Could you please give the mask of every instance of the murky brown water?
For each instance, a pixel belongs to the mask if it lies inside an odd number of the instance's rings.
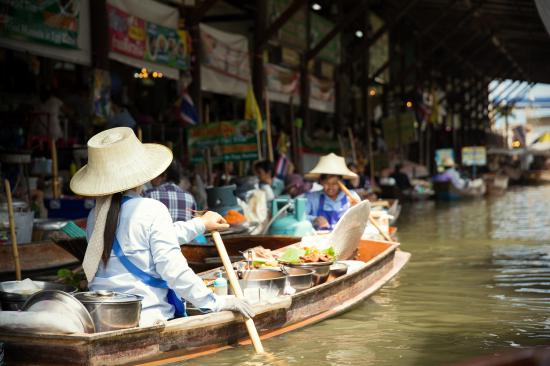
[[[419,203],[404,208],[399,223],[399,235],[403,249],[412,253],[412,260],[401,273],[375,295],[351,312],[310,327],[265,341],[264,346],[284,365],[440,365],[516,347],[550,344],[550,186],[514,189],[502,197],[478,201],[443,204],[432,202]],[[187,362],[184,365],[271,365],[270,360],[254,355],[251,347],[241,347]]]

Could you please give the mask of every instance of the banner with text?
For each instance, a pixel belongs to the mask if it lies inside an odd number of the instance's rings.
[[[35,1],[23,0],[19,1],[7,0],[0,0],[0,36],[14,39],[32,41],[61,47],[74,49],[78,48],[78,39],[79,21],[81,0],[65,1],[52,0],[44,1]]]
[[[133,15],[111,4],[107,4],[109,23],[109,31],[110,47],[111,51],[139,60],[142,60],[182,70],[186,70],[190,68],[191,46],[190,37],[186,31],[180,31],[154,23]]]
[[[193,163],[197,163],[204,162],[206,149],[211,148],[212,163],[218,163],[226,161],[254,160],[258,159],[257,145],[256,120],[237,120],[235,121],[226,121],[214,123],[204,124],[190,129],[189,140],[190,158]]]

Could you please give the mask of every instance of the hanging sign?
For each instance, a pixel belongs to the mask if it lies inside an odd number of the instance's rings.
[[[483,166],[487,164],[487,157],[486,148],[483,146],[472,146],[468,147],[462,147],[462,165],[467,166]]]
[[[205,150],[210,148],[213,163],[218,163],[226,161],[254,160],[258,159],[257,145],[256,120],[238,120],[234,121],[226,121],[199,125],[190,129],[189,138],[190,159],[194,163],[204,162]]]
[[[189,34],[185,31],[181,31],[150,22],[126,12],[110,4],[107,4],[109,23],[109,31],[110,47],[111,51],[139,60],[143,60],[183,70],[189,69],[190,65],[191,44]]]
[[[439,167],[443,167],[443,163],[445,159],[450,159],[454,161],[454,150],[451,148],[445,148],[443,149],[437,149],[435,152],[435,158],[436,166]]]
[[[37,1],[23,0],[19,1],[7,0],[0,0],[0,36],[15,39],[32,41],[67,48],[78,49],[78,39],[79,19],[81,0],[63,1]]]

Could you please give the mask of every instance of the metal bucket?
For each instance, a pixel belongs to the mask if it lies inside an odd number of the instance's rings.
[[[77,293],[77,288],[70,285],[49,282],[33,281],[33,284],[39,288],[35,291],[23,291],[19,289],[21,281],[6,281],[0,283],[0,300],[2,304],[2,310],[12,311],[21,310],[25,302],[35,293],[41,290],[57,290],[73,294]]]

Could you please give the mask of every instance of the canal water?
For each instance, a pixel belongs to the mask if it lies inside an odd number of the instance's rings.
[[[404,250],[412,253],[412,259],[404,270],[376,294],[352,311],[310,327],[265,341],[264,345],[282,365],[443,365],[486,354],[493,354],[512,349],[550,343],[550,186],[513,188],[505,196],[475,201],[453,203],[423,202],[405,206],[398,223],[398,234]],[[252,347],[240,347],[187,362],[184,365],[245,365],[256,366],[273,364],[272,359],[254,355]]]

